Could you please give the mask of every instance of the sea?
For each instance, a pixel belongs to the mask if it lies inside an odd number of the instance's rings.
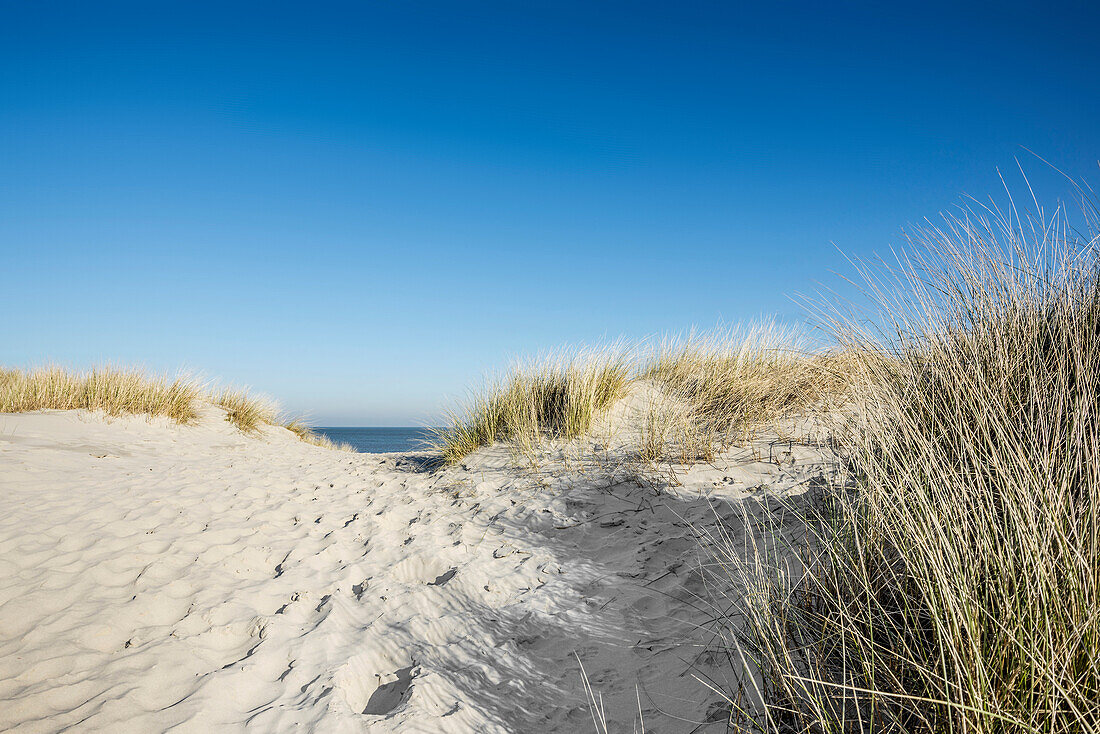
[[[351,445],[356,450],[363,453],[384,453],[418,451],[423,450],[425,441],[431,439],[432,429],[422,427],[316,427],[315,431],[326,436],[334,441]]]

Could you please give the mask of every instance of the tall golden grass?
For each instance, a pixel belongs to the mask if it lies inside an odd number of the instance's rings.
[[[851,318],[832,321],[837,338],[855,358],[850,421],[835,433],[846,463],[805,512],[810,533],[807,573],[794,577],[765,552],[745,564],[739,543],[721,540],[710,549],[752,591],[743,621],[729,620],[761,678],[762,709],[750,713],[759,728],[796,731],[1001,732],[1091,733],[1100,730],[1100,275],[1096,210],[1086,205],[1085,216],[1075,229],[1063,210],[1021,218],[1012,205],[1003,210],[976,207],[912,234],[910,255],[898,268],[864,272],[879,310],[874,331]]]
[[[624,394],[631,380],[631,366],[625,349],[614,347],[563,352],[545,359],[515,366],[504,379],[491,382],[479,392],[474,393],[462,409],[450,415],[446,425],[435,432],[433,445],[447,463],[455,463],[479,448],[500,441],[506,441],[524,452],[529,452],[546,439],[571,439],[586,433],[592,425],[593,420]]]
[[[213,402],[226,410],[226,420],[236,424],[243,432],[250,433],[255,432],[265,425],[276,425],[280,424],[278,407],[272,402],[261,397],[250,395],[247,391],[237,388],[227,388],[213,394]]]
[[[183,378],[150,377],[139,371],[110,368],[99,368],[81,373],[67,371],[57,366],[27,371],[0,368],[0,412],[22,412],[46,409],[70,410],[75,409],[102,411],[110,415],[143,414],[168,417],[182,423],[192,422],[198,415],[196,406],[205,395],[203,387],[195,381]]]
[[[284,421],[277,405],[269,400],[240,389],[213,390],[197,380],[181,377],[150,376],[142,371],[105,367],[83,372],[68,371],[58,366],[31,370],[0,369],[0,413],[15,413],[47,409],[101,411],[109,415],[138,415],[163,416],[184,424],[195,421],[204,402],[217,405],[226,410],[226,419],[246,433],[254,433],[268,425],[286,427],[306,442],[333,448],[344,448],[315,433],[298,420]]]
[[[595,419],[635,388],[644,384],[657,388],[634,425],[625,429],[637,435],[636,457],[642,460],[686,463],[713,458],[714,452],[746,436],[775,418],[833,406],[848,384],[846,355],[813,352],[795,331],[768,323],[740,329],[727,329],[668,340],[655,349],[642,344],[629,347],[619,344],[606,349],[565,351],[547,358],[516,364],[504,379],[491,381],[437,430],[434,445],[445,461],[453,464],[479,448],[502,440],[528,455],[547,439],[571,439],[589,433]]]
[[[658,430],[689,437],[685,439],[709,455],[710,450],[748,439],[753,432],[781,418],[831,410],[842,400],[849,381],[850,356],[843,352],[814,350],[802,331],[766,323],[740,329],[722,330],[667,343],[644,363],[639,376],[658,385],[669,400],[647,419],[647,431]],[[681,452],[681,460],[689,460],[691,452]]]

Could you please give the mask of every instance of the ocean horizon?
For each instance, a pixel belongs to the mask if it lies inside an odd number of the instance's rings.
[[[349,427],[317,427],[312,429],[336,442],[350,445],[357,451],[363,453],[382,453],[407,452],[423,450],[427,441],[431,438],[433,429],[425,427],[379,427],[375,426]]]

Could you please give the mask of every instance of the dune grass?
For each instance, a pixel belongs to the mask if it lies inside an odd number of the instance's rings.
[[[846,317],[833,321],[838,339],[855,357],[852,419],[836,434],[846,465],[806,511],[810,537],[806,574],[794,577],[762,556],[743,564],[736,544],[711,549],[752,591],[744,620],[729,620],[762,676],[765,710],[751,712],[760,728],[798,731],[1001,732],[1091,733],[1100,730],[1100,273],[1095,209],[1086,209],[1086,223],[1072,229],[1063,211],[1021,219],[1012,206],[1004,213],[992,208],[966,211],[913,234],[911,257],[894,270],[868,274],[868,289],[881,308],[875,332]]]
[[[632,368],[626,351],[620,348],[612,348],[566,352],[529,363],[516,365],[504,379],[492,382],[471,397],[466,406],[450,416],[446,426],[436,431],[433,446],[447,463],[455,463],[479,448],[500,441],[507,441],[523,452],[528,452],[545,439],[571,439],[584,434],[591,428],[594,419],[624,395],[632,379]]]
[[[747,438],[752,433],[777,419],[833,409],[843,398],[850,378],[849,354],[814,351],[800,331],[767,323],[741,329],[725,330],[664,344],[642,367],[641,377],[659,385],[675,409],[664,408],[648,417],[647,432],[680,433],[698,454]],[[683,461],[690,458],[690,452],[681,452]]]
[[[110,415],[143,414],[168,417],[181,423],[188,423],[197,418],[197,405],[205,392],[197,382],[182,378],[150,377],[139,371],[108,368],[99,368],[83,373],[68,372],[56,366],[27,371],[0,368],[0,412],[22,412],[45,409],[71,410],[76,409],[102,411]]]
[[[489,382],[437,431],[433,445],[447,463],[453,464],[479,448],[503,440],[527,455],[546,439],[571,439],[589,433],[595,419],[642,382],[656,386],[636,423],[625,430],[636,434],[636,458],[646,462],[693,462],[712,459],[715,451],[745,437],[771,420],[835,404],[847,384],[847,366],[840,355],[813,353],[795,331],[768,324],[740,329],[729,329],[667,341],[657,348],[616,346],[610,349],[569,351],[543,359],[516,365],[505,378]]]
[[[784,547],[790,519],[774,519],[772,548],[749,548],[745,537],[706,534],[710,552],[733,577],[726,620],[731,660],[745,660],[754,671],[755,696],[731,690],[730,701],[748,730],[819,732],[849,731],[1100,734],[1100,238],[1095,207],[1086,204],[1084,220],[1072,223],[1064,210],[1021,217],[1013,203],[1004,210],[978,205],[911,234],[909,254],[895,267],[864,271],[866,294],[878,312],[832,317],[833,350],[815,353],[783,330],[769,329],[683,340],[648,357],[529,366],[486,388],[441,436],[441,451],[450,462],[499,439],[530,447],[546,436],[570,438],[591,429],[592,417],[642,381],[658,386],[663,395],[640,418],[638,456],[647,461],[689,461],[775,420],[808,413],[834,418],[830,437],[840,457],[832,477],[795,506],[808,533],[801,548]]]
[[[228,388],[214,394],[213,402],[226,410],[226,419],[239,427],[243,432],[250,433],[255,432],[265,425],[275,425],[279,423],[277,405],[263,398],[251,395],[242,389]]]
[[[355,448],[349,444],[342,442],[336,442],[324,435],[319,433],[299,419],[291,419],[281,425],[293,433],[301,440],[307,443],[321,447],[336,450],[351,452],[356,452]]]
[[[196,380],[184,377],[151,376],[141,371],[106,367],[77,373],[54,366],[31,370],[0,369],[0,413],[14,413],[48,409],[101,411],[109,415],[138,415],[163,416],[182,424],[193,423],[198,417],[203,404],[214,404],[226,410],[226,419],[245,433],[255,433],[267,426],[284,426],[306,442],[331,448],[344,448],[315,433],[299,420],[285,420],[274,402],[241,389],[228,388],[215,390]]]

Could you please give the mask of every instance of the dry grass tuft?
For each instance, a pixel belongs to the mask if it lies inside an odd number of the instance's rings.
[[[283,423],[277,404],[239,389],[225,389],[215,392],[196,380],[180,377],[172,379],[161,376],[151,377],[141,371],[112,368],[98,368],[82,373],[67,371],[59,367],[47,367],[28,371],[0,368],[0,413],[14,413],[48,409],[102,411],[110,415],[139,415],[164,416],[185,425],[195,421],[203,404],[211,403],[226,409],[226,419],[246,433],[255,433],[265,426],[284,426],[308,443],[329,448],[348,449],[314,433],[298,420]]]
[[[197,418],[196,404],[204,394],[203,388],[193,381],[181,378],[149,377],[138,371],[102,368],[83,373],[70,373],[56,366],[29,371],[0,369],[0,412],[22,412],[45,409],[69,410],[78,409],[102,411],[110,415],[141,414],[166,417],[187,424]]]
[[[762,675],[765,710],[758,720],[769,729],[834,731],[1095,733],[1100,730],[1100,271],[1095,209],[1086,209],[1086,224],[1074,230],[1063,210],[1022,219],[1013,207],[972,209],[913,235],[913,256],[897,270],[868,275],[868,291],[878,300],[882,330],[871,332],[843,318],[835,322],[837,338],[858,357],[853,413],[845,431],[837,433],[847,463],[840,480],[824,490],[808,514],[814,553],[806,575],[792,581],[780,568],[761,562],[737,566],[738,549],[717,547],[716,552],[751,588],[742,644]]]
[[[585,434],[591,427],[593,420],[624,394],[631,380],[631,366],[625,351],[619,347],[566,353],[524,365],[517,365],[506,378],[489,386],[473,396],[463,411],[450,417],[449,425],[437,431],[434,445],[446,462],[455,463],[478,448],[500,441],[507,441],[522,452],[530,452],[544,439],[570,439]]]
[[[567,352],[553,358],[516,366],[506,378],[492,383],[478,393],[436,435],[435,448],[447,463],[454,463],[479,448],[503,440],[528,456],[546,439],[570,439],[589,433],[595,419],[635,387],[643,391],[642,406],[619,429],[632,438],[634,458],[644,463],[689,463],[712,460],[718,450],[776,418],[828,408],[841,399],[848,382],[847,356],[810,353],[792,331],[768,325],[740,331],[726,331],[667,343],[655,350],[617,348],[592,351]]]
[[[321,447],[336,450],[351,452],[357,451],[350,444],[334,441],[322,434],[318,433],[312,428],[299,419],[293,419],[284,424],[285,428],[293,433],[301,440],[307,443]]]
[[[275,404],[264,398],[251,395],[242,389],[228,388],[216,394],[213,402],[227,411],[226,420],[236,424],[244,433],[255,433],[264,425],[279,425],[278,408]]]
[[[851,356],[844,353],[813,353],[798,332],[767,324],[742,330],[727,331],[665,344],[643,369],[641,377],[659,385],[668,399],[649,413],[643,432],[648,455],[659,456],[658,445],[667,442],[677,447],[681,462],[712,459],[714,450],[748,438],[751,433],[780,418],[829,411],[843,401],[850,381]]]

